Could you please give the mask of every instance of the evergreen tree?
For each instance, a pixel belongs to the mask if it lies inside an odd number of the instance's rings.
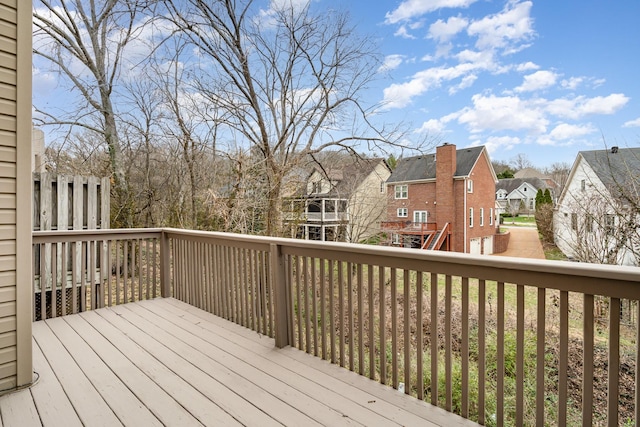
[[[543,203],[545,203],[544,201],[544,197],[542,189],[538,189],[536,195],[535,200],[535,204],[536,210],[539,210]]]

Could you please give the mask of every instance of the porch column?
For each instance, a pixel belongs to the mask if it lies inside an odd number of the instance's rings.
[[[9,7],[10,1],[0,12],[4,20],[17,23],[16,53],[8,52],[3,48],[2,66],[6,68],[0,79],[2,83],[16,86],[15,99],[16,106],[15,114],[2,114],[2,129],[4,133],[0,138],[0,145],[6,147],[7,153],[13,152],[15,161],[13,165],[3,156],[2,178],[15,182],[15,187],[3,187],[2,192],[15,193],[15,210],[6,205],[1,207],[3,219],[13,218],[13,221],[3,223],[11,228],[15,227],[15,235],[0,237],[4,240],[8,236],[6,248],[15,251],[15,261],[10,261],[11,256],[9,252],[3,254],[2,258],[8,258],[1,263],[7,268],[2,273],[7,290],[12,286],[15,290],[15,326],[16,335],[14,360],[5,359],[5,363],[0,366],[4,374],[0,381],[0,389],[4,389],[29,385],[33,380],[32,345],[32,313],[33,297],[32,246],[32,190],[33,186],[31,168],[32,138],[32,5],[30,1],[15,2],[15,8]],[[10,345],[1,349],[6,352],[11,350]],[[11,60],[10,56],[15,56],[15,63]]]

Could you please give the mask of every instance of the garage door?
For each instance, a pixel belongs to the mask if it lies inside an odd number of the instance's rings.
[[[474,239],[470,239],[470,248],[469,253],[472,254],[481,254],[481,239],[479,238],[472,238]]]
[[[483,253],[487,255],[489,255],[493,254],[493,236],[483,237]]]

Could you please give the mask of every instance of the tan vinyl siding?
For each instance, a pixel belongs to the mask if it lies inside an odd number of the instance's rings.
[[[0,391],[31,382],[31,315],[30,240],[30,172],[31,88],[31,2],[21,2],[19,6],[17,0],[0,0]],[[25,189],[27,193],[18,195],[17,189]],[[20,236],[20,241],[16,240],[16,236]]]

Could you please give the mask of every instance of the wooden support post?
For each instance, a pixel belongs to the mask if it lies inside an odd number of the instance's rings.
[[[170,278],[170,264],[171,260],[170,253],[170,240],[166,232],[163,230],[160,240],[160,272],[161,294],[162,298],[171,297]]]
[[[282,348],[292,344],[289,339],[290,335],[290,315],[291,311],[288,306],[290,290],[286,276],[284,259],[279,245],[275,244],[270,244],[271,267],[272,271],[273,288],[275,293],[275,335],[276,347]]]

